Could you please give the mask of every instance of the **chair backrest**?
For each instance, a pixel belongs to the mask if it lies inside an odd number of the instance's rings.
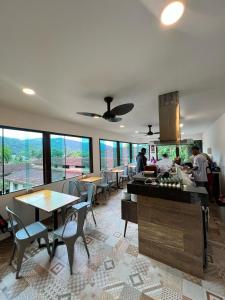
[[[88,195],[87,200],[88,205],[92,206],[93,199],[94,199],[95,188],[95,184],[91,183],[87,183],[86,185],[87,187],[87,191]]]
[[[124,170],[123,174],[127,176],[128,176],[128,166],[124,166]]]
[[[79,197],[81,192],[80,182],[75,178],[75,179],[68,181],[64,182],[62,189],[63,194],[64,193],[68,193],[66,194],[77,196]]]
[[[114,181],[113,174],[110,170],[105,171],[106,173],[107,183],[113,183],[111,182],[116,181],[115,179]]]
[[[67,225],[73,216],[75,217],[76,213],[78,215],[77,226],[77,231],[73,233],[75,234],[73,235],[81,235],[82,232],[83,234],[83,230],[84,222],[86,217],[87,211],[87,202],[81,202],[75,205],[74,206],[74,211],[71,213],[70,213],[65,222],[62,234],[62,238],[64,235],[64,233]]]
[[[103,184],[107,183],[106,184],[108,183],[107,176],[107,171],[106,170],[102,170],[100,173],[100,175],[102,179],[101,178],[101,183],[105,183]]]
[[[13,220],[15,220],[18,225],[20,229],[24,229],[26,233],[28,236],[29,238],[30,236],[26,228],[21,220],[18,215],[8,208],[8,206],[6,206],[6,210],[9,217],[9,220],[12,230],[14,237],[16,233],[14,223],[13,225]]]

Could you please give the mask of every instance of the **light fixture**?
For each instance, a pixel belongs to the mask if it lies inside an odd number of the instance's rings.
[[[173,1],[164,8],[161,14],[161,21],[164,25],[168,26],[173,24],[177,22],[182,16],[185,8],[183,3],[180,1]]]
[[[23,87],[22,92],[28,95],[35,95],[35,91],[29,88],[24,88]]]
[[[124,125],[120,125],[120,128],[124,128],[125,126]]]
[[[180,127],[181,129],[184,125],[182,122],[180,125]]]
[[[181,132],[182,135],[184,135],[184,132]]]
[[[92,118],[99,119],[99,116],[96,115]]]
[[[140,131],[135,131],[136,134],[140,133],[138,132]]]

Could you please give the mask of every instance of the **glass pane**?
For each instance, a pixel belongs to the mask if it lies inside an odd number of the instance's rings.
[[[3,149],[4,167],[4,192],[6,193],[29,188],[43,184],[43,142],[42,133],[9,129],[3,129],[4,143]]]
[[[65,145],[64,136],[58,135],[50,135],[51,156],[51,172],[52,182],[61,180],[65,179]]]
[[[101,166],[101,170],[105,169],[109,169],[113,168],[117,166],[117,142],[114,141],[100,140],[100,152]]]
[[[2,141],[2,137],[3,135],[2,128],[0,128],[0,195],[4,194],[3,193],[3,156]]]
[[[65,136],[66,158],[66,178],[70,178],[79,175],[90,173],[90,139],[88,138]]]
[[[140,152],[142,148],[146,148],[146,155],[144,155],[148,158],[146,159],[149,160],[149,144],[132,144],[132,162],[136,162],[136,157],[138,154],[138,152]]]
[[[120,143],[120,165],[128,165],[126,164],[130,163],[130,144],[128,143]]]
[[[162,155],[166,153],[168,155],[169,159],[174,160],[176,156],[176,145],[160,145],[157,147],[158,153],[158,158],[159,160],[162,159]]]

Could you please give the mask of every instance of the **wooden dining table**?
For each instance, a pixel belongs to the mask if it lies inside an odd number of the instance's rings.
[[[52,213],[53,217],[53,228],[55,231],[58,227],[58,217],[57,213],[59,209],[71,204],[79,200],[79,197],[74,196],[50,190],[43,189],[38,191],[33,192],[18,196],[14,197],[15,200],[23,204],[31,206],[35,208],[35,220],[37,223],[40,219],[39,210],[42,210],[48,213]],[[42,246],[39,240],[39,244],[40,248]],[[57,247],[57,243],[56,241],[56,245]]]
[[[102,179],[102,177],[96,176],[89,176],[91,177],[87,177],[80,179],[81,182],[92,183],[96,182]]]

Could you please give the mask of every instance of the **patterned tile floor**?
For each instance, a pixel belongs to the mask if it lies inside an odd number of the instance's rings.
[[[221,222],[220,210],[213,206],[211,212],[209,236],[210,240],[209,244],[208,269],[203,280],[189,275],[153,260],[138,253],[137,225],[128,223],[127,236],[123,238],[124,221],[120,219],[120,206],[121,192],[114,193],[106,203],[102,200],[100,205],[94,209],[97,221],[97,227],[95,227],[91,215],[89,215],[85,225],[85,232],[91,257],[89,261],[81,239],[76,243],[74,253],[75,260],[73,265],[74,274],[70,277],[67,254],[64,246],[58,246],[54,259],[50,262],[46,249],[38,249],[35,242],[26,252],[21,271],[22,279],[15,280],[15,265],[9,268],[8,261],[11,249],[11,240],[0,242],[0,299],[30,299],[34,300],[49,299],[74,299],[86,300],[90,299],[109,300],[152,300],[225,300],[225,223]]]

